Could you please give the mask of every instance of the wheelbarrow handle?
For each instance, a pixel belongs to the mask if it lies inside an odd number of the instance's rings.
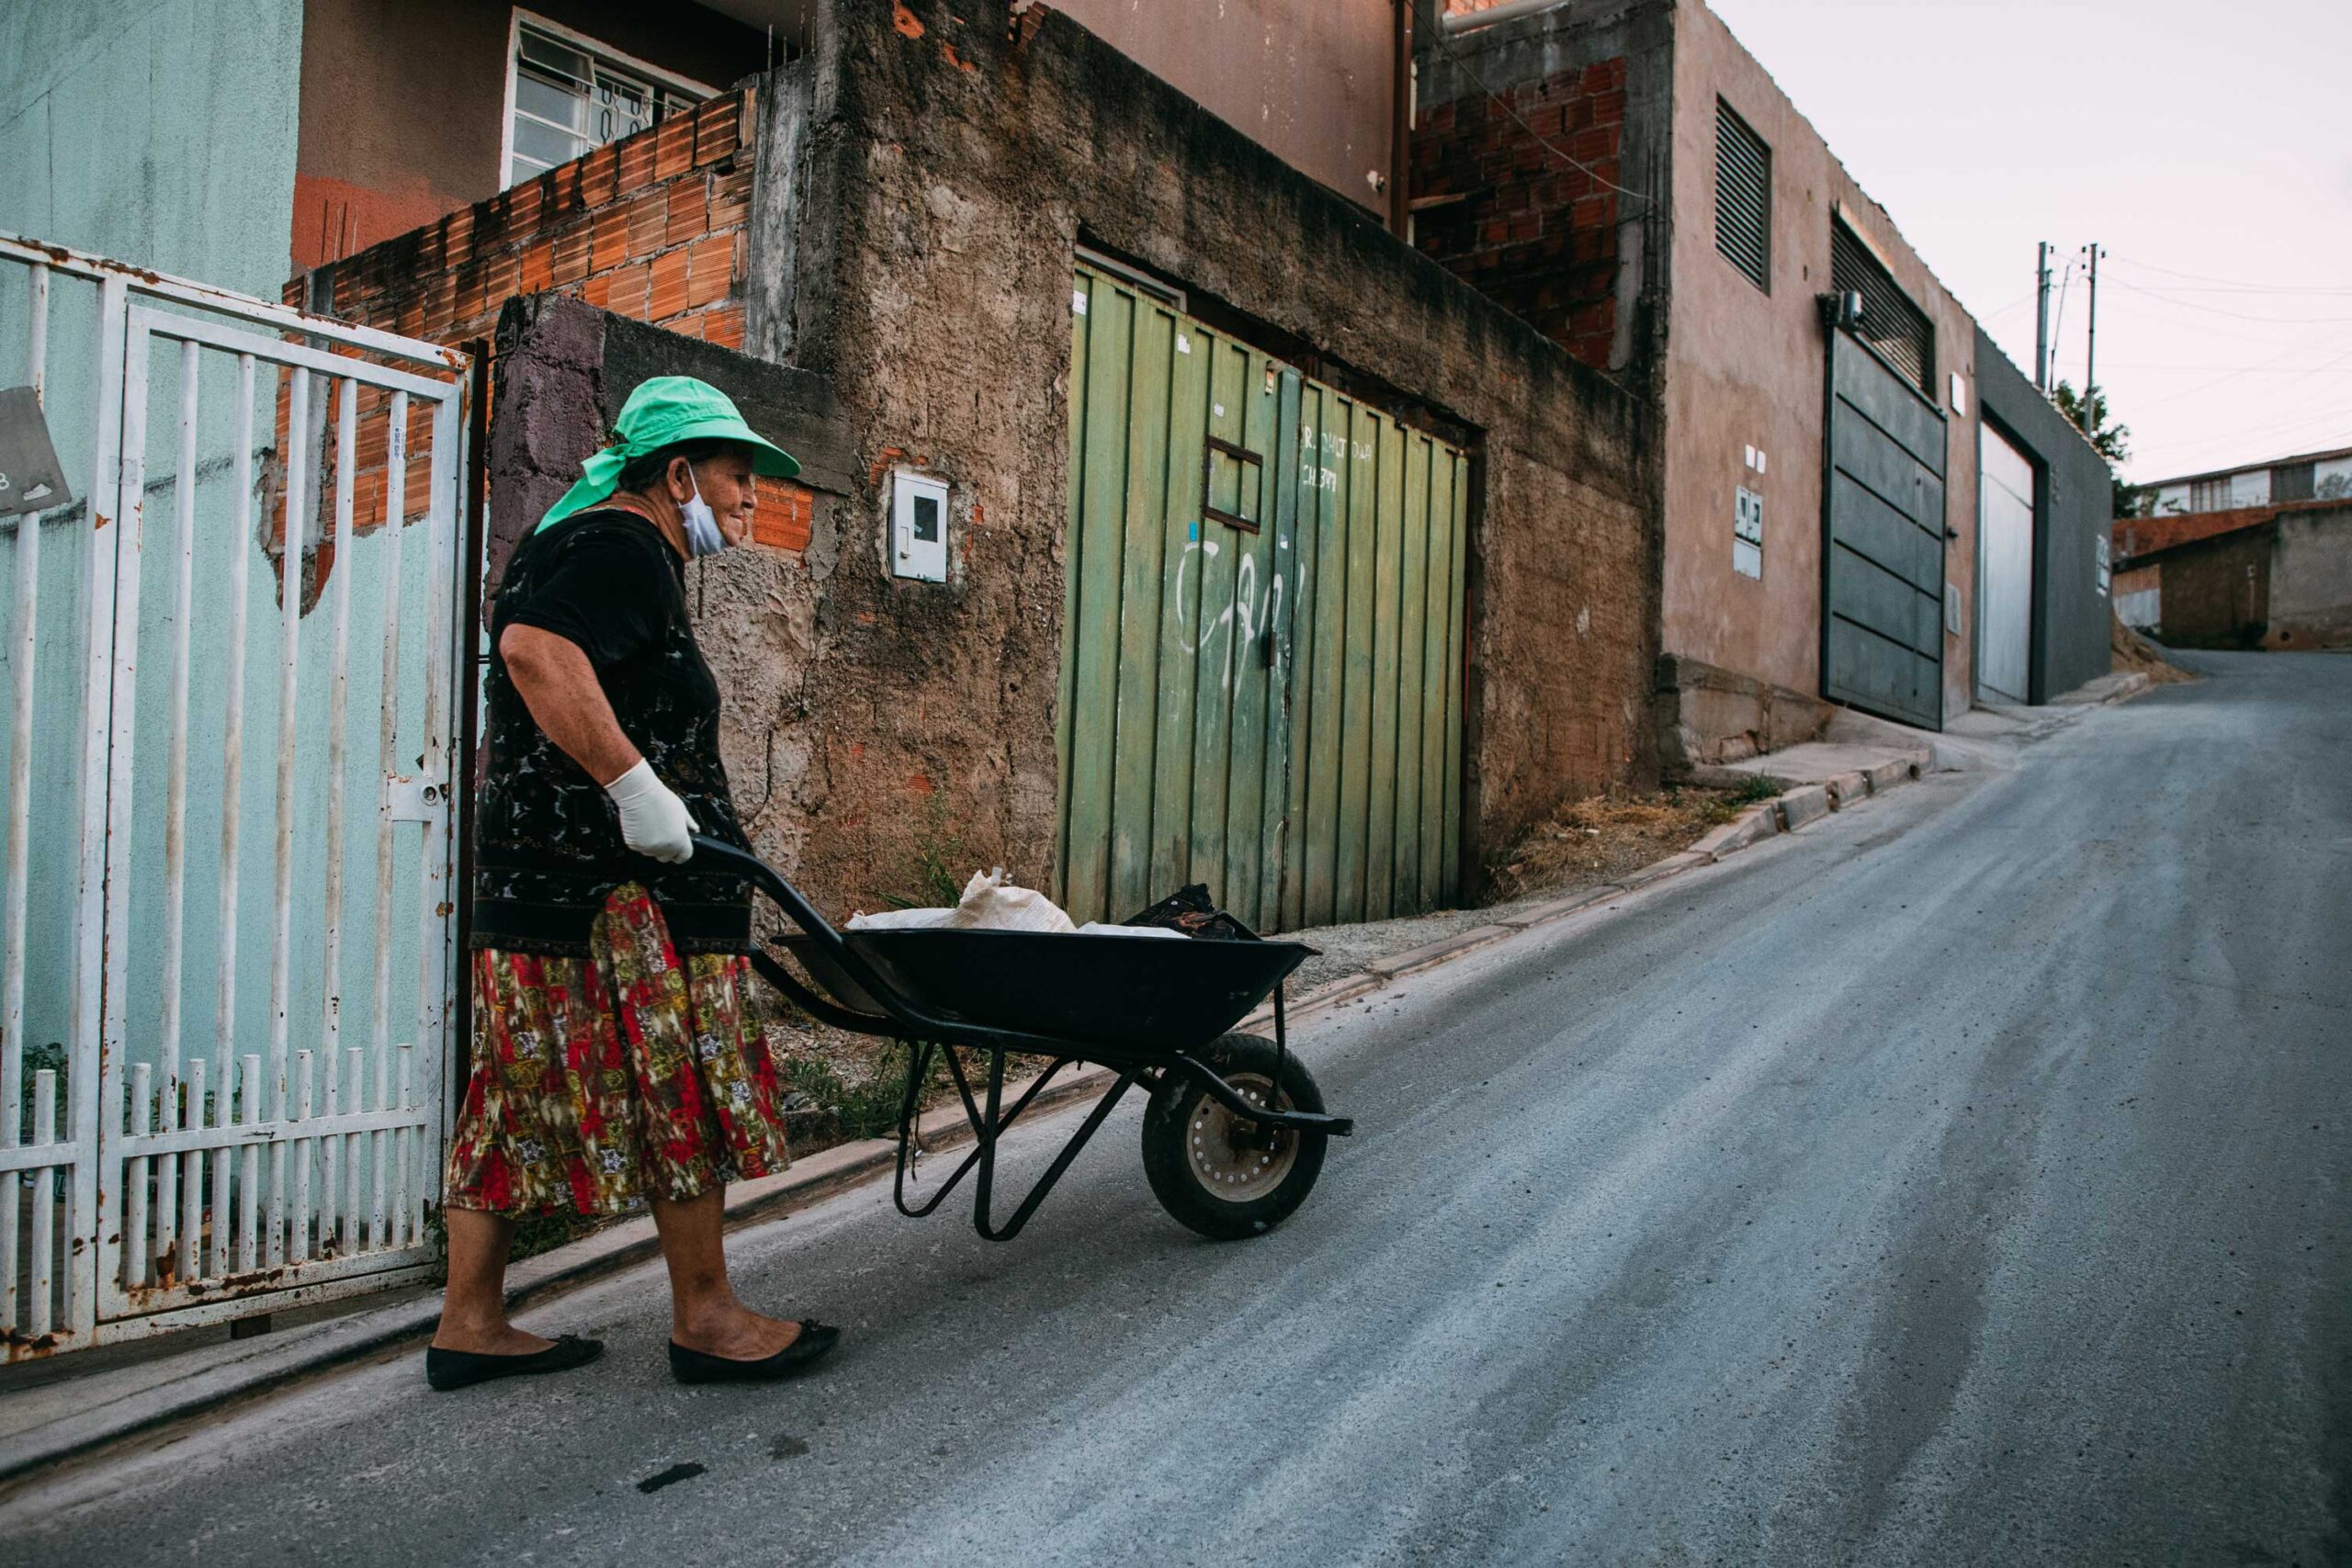
[[[887,979],[862,953],[828,923],[796,888],[759,856],[743,848],[695,833],[694,863],[735,873],[750,880],[853,978],[910,1038],[965,1043],[977,1048],[1051,1055],[1066,1054],[1068,1042],[942,1017]]]
[[[844,971],[885,1007],[895,1021],[921,1025],[932,1021],[912,1007],[871,966],[783,875],[753,852],[698,832],[693,835],[693,862],[707,869],[731,871],[746,878],[775,903],[805,933],[822,947]]]

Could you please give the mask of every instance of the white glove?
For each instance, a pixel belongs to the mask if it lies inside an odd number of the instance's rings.
[[[647,761],[643,760],[604,787],[619,812],[623,839],[628,849],[665,863],[681,863],[692,857],[693,846],[689,836],[697,827],[680,797],[657,777]]]

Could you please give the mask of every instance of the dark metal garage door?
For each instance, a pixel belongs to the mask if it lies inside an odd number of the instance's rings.
[[[1945,536],[1945,422],[1943,413],[1845,328],[1831,329],[1823,635],[1824,696],[1907,724],[1939,729],[1941,711]]]

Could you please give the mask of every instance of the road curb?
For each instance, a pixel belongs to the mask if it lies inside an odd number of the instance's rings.
[[[1780,816],[1781,832],[1792,832],[1830,813],[1834,808],[1828,786],[1825,784],[1815,784],[1790,790],[1776,798],[1775,805]]]
[[[8,1484],[89,1451],[428,1337],[438,1325],[439,1300],[430,1295],[297,1331],[300,1337],[198,1371],[185,1378],[0,1440],[0,1484]],[[1861,797],[1917,778],[1923,772],[1924,751],[1825,783],[1800,786],[1754,807],[1684,850],[1619,878],[1383,959],[1286,1003],[1286,1018],[1294,1021],[1319,1014],[1525,932],[1554,925],[1809,824]],[[854,1140],[796,1160],[785,1173],[733,1185],[729,1190],[725,1223],[729,1231],[775,1219],[890,1174],[896,1165],[893,1139]],[[656,1258],[660,1251],[650,1216],[639,1215],[510,1268],[508,1304],[518,1309]],[[962,1106],[954,1102],[924,1114],[918,1122],[918,1150],[934,1154],[971,1140]],[[1089,1066],[1057,1077],[1029,1108],[1032,1115],[1096,1093],[1115,1077],[1108,1067]],[[1273,1011],[1269,1004],[1251,1012],[1238,1028],[1270,1029]],[[1005,1086],[1008,1098],[1025,1091],[1032,1078]]]

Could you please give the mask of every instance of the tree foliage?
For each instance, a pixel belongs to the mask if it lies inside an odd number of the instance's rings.
[[[2137,507],[2138,489],[2122,480],[2117,470],[2130,457],[2130,427],[2110,423],[2107,395],[2097,385],[2079,394],[2069,382],[2060,380],[2051,399],[2059,411],[2082,430],[2094,448],[2109,464],[2113,517],[2132,515]]]
[[[2114,488],[2114,517],[2131,517],[2141,503],[2141,493],[2135,484],[2126,484],[2118,471],[2131,457],[2131,425],[2118,425],[2108,421],[2108,393],[2094,386],[2085,392],[2076,392],[2073,381],[2061,381],[2050,400],[2091,441],[2091,449],[2108,460],[2108,480]]]

